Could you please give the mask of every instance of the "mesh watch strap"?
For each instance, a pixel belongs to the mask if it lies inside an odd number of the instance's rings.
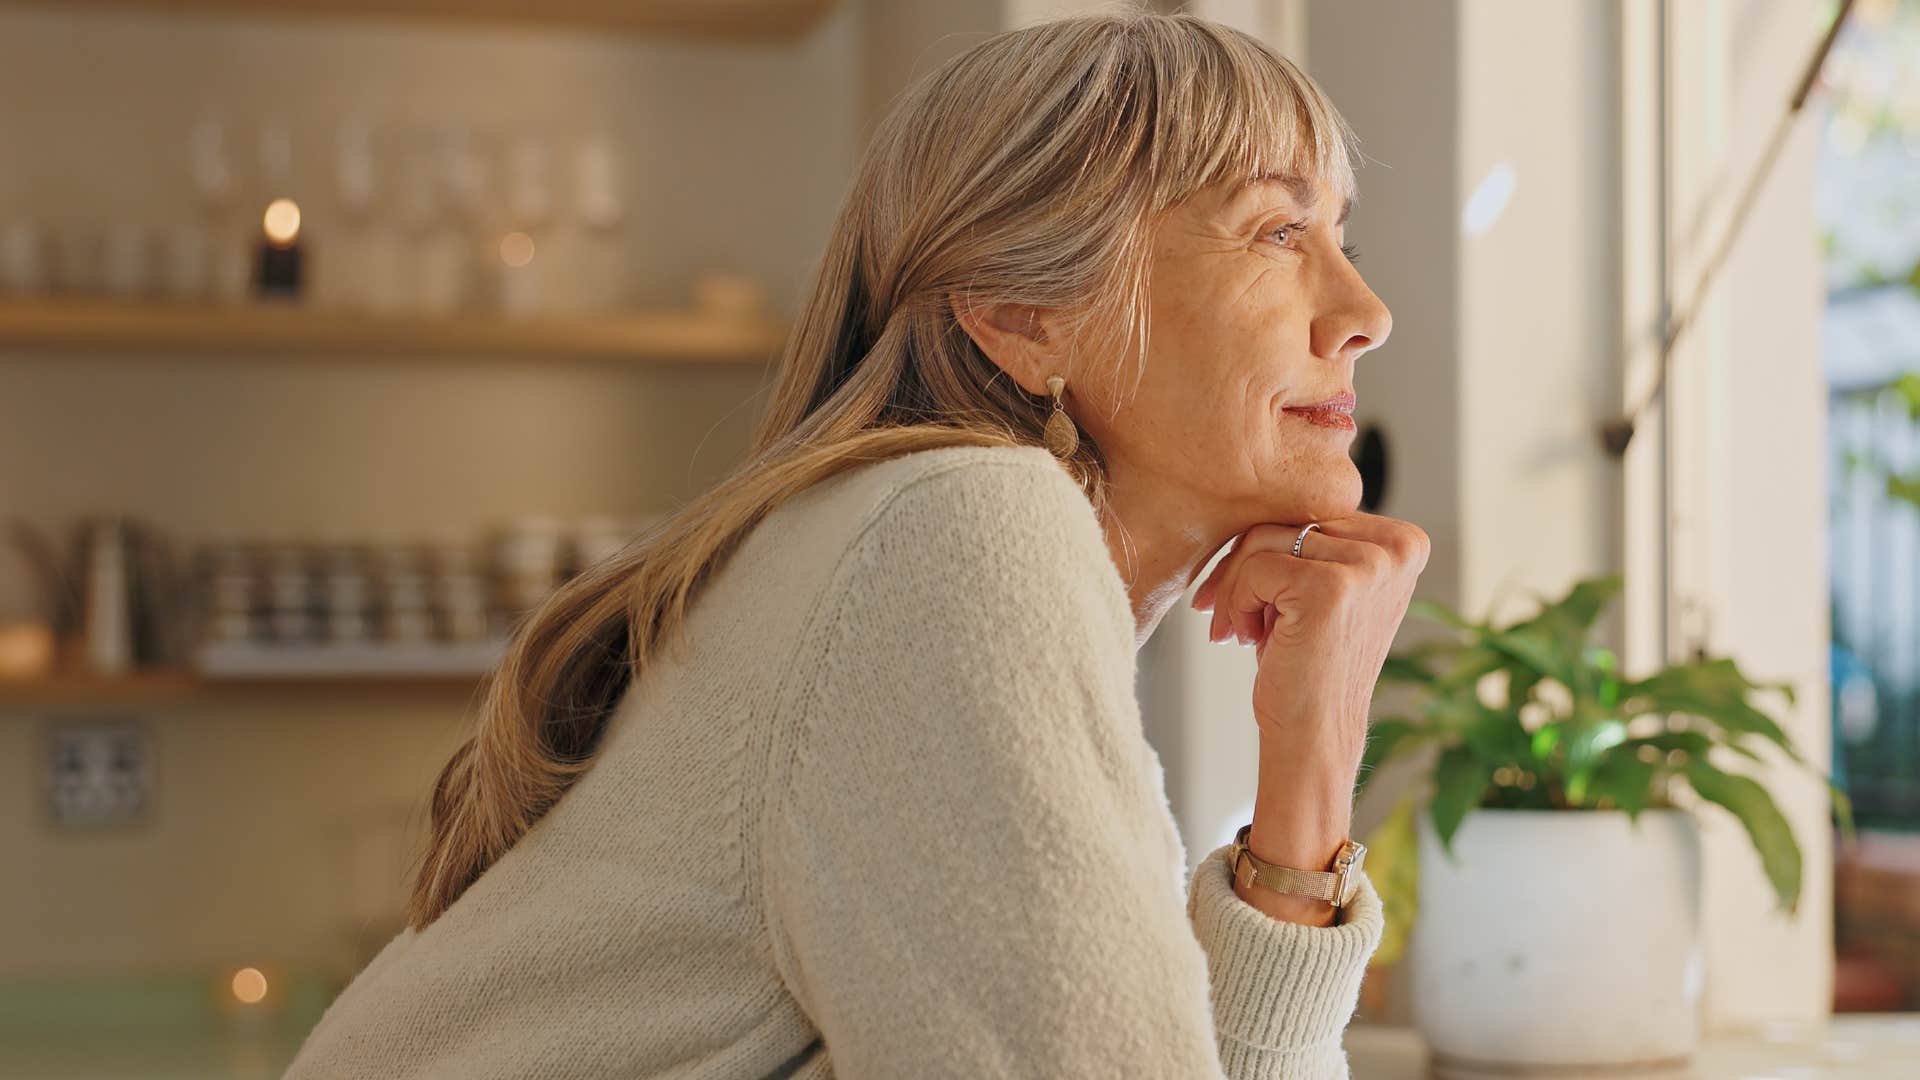
[[[1251,827],[1249,823],[1241,827],[1236,834],[1231,851],[1231,866],[1235,879],[1244,883],[1288,894],[1318,899],[1337,904],[1341,874],[1334,872],[1310,871],[1281,866],[1258,859],[1246,846]]]

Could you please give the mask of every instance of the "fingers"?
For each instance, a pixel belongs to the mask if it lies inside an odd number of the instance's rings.
[[[1266,604],[1263,611],[1263,628],[1256,644],[1256,657],[1262,656],[1267,642],[1270,638],[1272,629],[1278,618],[1277,608],[1271,604]]]
[[[1278,551],[1291,555],[1293,545],[1303,526],[1273,523],[1255,525],[1236,537],[1231,552],[1219,561],[1195,594],[1191,605],[1198,611],[1212,607],[1220,582],[1232,578],[1250,555],[1263,551]],[[1362,542],[1327,533],[1324,526],[1319,530],[1308,532],[1301,542],[1301,558],[1329,561],[1356,561],[1365,557],[1359,549]]]
[[[1218,629],[1217,641],[1231,635],[1246,643],[1263,641],[1281,616],[1298,611],[1302,603],[1318,604],[1328,592],[1338,589],[1341,576],[1355,573],[1355,563],[1350,560],[1339,561],[1294,557],[1289,550],[1284,552],[1268,550],[1250,552],[1232,577],[1225,579],[1214,610],[1213,626]],[[1386,555],[1377,548],[1355,541],[1339,541],[1344,550],[1358,552],[1366,563],[1384,562]],[[1277,616],[1272,623],[1265,618],[1269,609]]]
[[[1222,575],[1221,571],[1245,537],[1244,532],[1235,536],[1229,545],[1229,553],[1216,564],[1214,569],[1195,592],[1191,605],[1195,610],[1205,610],[1211,605],[1213,593]]]
[[[1431,549],[1428,535],[1415,524],[1379,515],[1359,513],[1327,521],[1301,538],[1301,556],[1292,556],[1293,544],[1304,526],[1269,522],[1253,526],[1236,537],[1231,551],[1220,560],[1195,594],[1192,605],[1196,610],[1213,609],[1209,632],[1212,642],[1234,636],[1244,642],[1263,642],[1271,632],[1270,603],[1293,577],[1323,576],[1303,563],[1331,563],[1354,567],[1371,579],[1402,571],[1415,578],[1424,569]],[[1260,573],[1249,578],[1249,566],[1263,564]],[[1232,599],[1220,602],[1223,587]],[[1308,587],[1304,579],[1297,587]]]
[[[1430,539],[1425,531],[1413,523],[1382,515],[1357,511],[1351,514],[1321,522],[1321,531],[1339,537],[1366,541],[1385,549],[1398,566],[1413,564],[1423,568],[1430,552]]]
[[[1411,564],[1423,570],[1430,552],[1430,538],[1420,527],[1409,522],[1374,514],[1357,513],[1320,522],[1318,529],[1308,533],[1302,541],[1301,557],[1348,561],[1352,555],[1343,556],[1338,548],[1330,551],[1322,538],[1363,541],[1381,547],[1399,564]],[[1253,526],[1235,537],[1231,551],[1219,561],[1193,597],[1192,605],[1197,611],[1211,607],[1220,581],[1232,575],[1246,555],[1255,550],[1283,550],[1289,552],[1304,525],[1267,523]]]

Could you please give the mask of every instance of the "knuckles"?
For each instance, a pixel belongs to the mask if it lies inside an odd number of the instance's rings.
[[[1429,536],[1422,528],[1409,522],[1399,522],[1400,527],[1397,531],[1400,537],[1399,562],[1412,568],[1416,574],[1425,568],[1430,554],[1431,544]]]
[[[1416,577],[1425,569],[1432,547],[1427,531],[1410,522],[1377,515],[1365,515],[1378,524],[1379,540],[1358,545],[1358,562],[1295,558],[1290,551],[1297,527],[1265,522],[1248,528],[1207,579],[1215,590],[1209,606],[1229,621],[1243,617],[1258,621],[1266,601],[1232,595],[1240,592],[1249,566],[1256,563],[1275,563],[1302,594],[1334,600],[1366,591],[1388,578]]]

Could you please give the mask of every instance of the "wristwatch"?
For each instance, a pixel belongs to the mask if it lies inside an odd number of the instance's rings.
[[[1351,903],[1358,886],[1357,872],[1362,868],[1366,851],[1365,845],[1349,839],[1343,842],[1334,859],[1332,871],[1312,871],[1280,866],[1260,859],[1252,854],[1247,845],[1251,823],[1241,826],[1233,840],[1228,864],[1237,883],[1265,888],[1282,893],[1324,900],[1339,910]]]

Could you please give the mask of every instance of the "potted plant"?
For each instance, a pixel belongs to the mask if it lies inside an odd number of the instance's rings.
[[[1725,767],[1735,761],[1762,762],[1765,743],[1799,766],[1809,765],[1778,722],[1748,699],[1757,691],[1777,689],[1793,702],[1792,685],[1753,683],[1726,657],[1675,663],[1638,680],[1624,677],[1612,652],[1588,640],[1593,624],[1622,586],[1615,575],[1583,581],[1523,620],[1503,626],[1472,620],[1432,601],[1414,601],[1409,613],[1447,625],[1454,633],[1390,654],[1380,680],[1415,686],[1418,714],[1374,719],[1359,780],[1362,791],[1380,765],[1424,746],[1436,752],[1423,814],[1402,806],[1382,829],[1417,830],[1417,837],[1381,837],[1383,849],[1417,849],[1418,912],[1410,940],[1413,1021],[1427,1039],[1437,1072],[1525,1068],[1542,1075],[1600,1067],[1664,1066],[1688,1061],[1698,1041],[1698,1007],[1703,978],[1699,922],[1699,856],[1693,816],[1672,798],[1680,787],[1731,812],[1746,829],[1781,909],[1796,910],[1802,875],[1800,848],[1785,817],[1760,782]],[[1825,776],[1844,828],[1852,828],[1846,796]],[[1404,889],[1409,865],[1377,872]]]

